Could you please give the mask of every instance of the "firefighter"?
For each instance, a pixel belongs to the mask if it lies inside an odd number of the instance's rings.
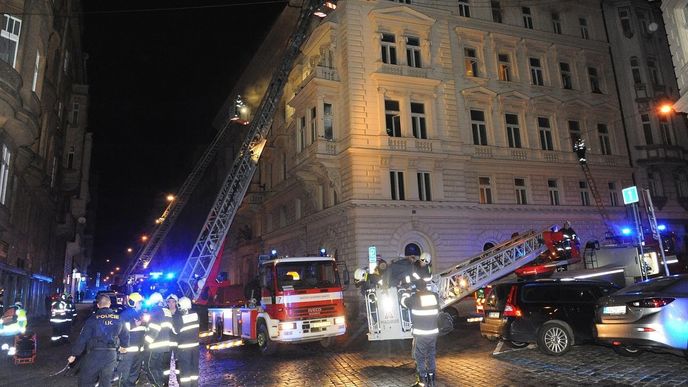
[[[146,371],[151,379],[150,381],[154,386],[166,386],[169,379],[170,357],[170,352],[177,343],[171,340],[171,334],[175,334],[172,322],[172,314],[168,308],[163,307],[163,299],[161,294],[156,292],[150,296],[149,301],[152,306],[150,313],[150,321],[148,325],[148,330],[144,339],[146,342],[146,348],[149,353],[146,363]]]
[[[122,320],[126,329],[129,333],[129,344],[126,348],[127,352],[123,355],[117,367],[118,385],[123,386],[131,387],[135,386],[141,370],[144,359],[144,339],[147,329],[143,320],[142,307],[143,298],[140,294],[135,292],[128,295],[127,307],[120,315],[120,320]]]
[[[199,339],[199,319],[197,313],[191,310],[192,305],[191,300],[187,297],[183,297],[179,300],[180,320],[181,325],[177,327],[179,344],[175,353],[180,372],[179,377],[179,382],[180,386],[198,386],[199,370]]]
[[[70,331],[72,327],[77,318],[77,313],[76,304],[74,303],[74,299],[72,295],[68,295],[67,298],[67,312],[71,319],[70,324]]]
[[[68,341],[69,335],[71,329],[72,313],[68,307],[67,296],[66,294],[62,294],[58,300],[52,302],[51,307],[51,315],[50,322],[52,329],[51,341],[54,346],[64,341]]]
[[[416,370],[417,370],[415,387],[424,386],[435,386],[435,373],[436,367],[435,363],[436,343],[439,334],[438,321],[438,316],[440,312],[439,301],[439,297],[431,291],[429,286],[423,281],[415,281],[415,292],[413,287],[409,290],[403,293],[401,297],[401,305],[411,310],[411,315],[413,342],[413,357],[416,361]]]
[[[114,370],[117,363],[117,352],[126,353],[126,348],[129,344],[129,334],[119,316],[110,308],[111,301],[108,295],[99,295],[96,301],[97,310],[86,322],[76,342],[68,359],[70,365],[86,350],[79,376],[79,387],[100,385],[105,386],[110,386]]]
[[[414,282],[421,281],[426,284],[432,280],[431,257],[430,253],[423,252],[420,257],[413,265],[413,271],[410,276],[408,274],[405,278],[406,283],[410,284]]]
[[[166,355],[167,357],[163,360],[166,364],[170,364],[172,360],[172,357],[174,357],[176,363],[177,357],[177,352],[176,347],[178,343],[177,333],[179,332],[177,327],[181,326],[181,313],[178,308],[178,303],[179,299],[173,292],[167,296],[166,301],[165,299],[167,308],[172,315],[172,325],[173,329],[170,333],[170,340],[173,344],[170,351]],[[168,370],[163,374],[167,376],[170,374],[170,370]],[[177,374],[180,372],[175,368],[175,373]]]
[[[573,243],[574,244],[578,245],[579,241],[577,236],[571,225],[570,221],[564,221],[563,227],[559,230],[562,234],[562,246],[559,250],[563,249],[565,254],[567,258],[570,258]]]
[[[13,337],[17,335],[24,334],[28,323],[25,309],[23,309],[23,305],[20,301],[16,301],[13,305],[9,306],[4,312],[0,321],[0,336],[6,337],[8,339],[4,339],[1,347],[3,351],[7,351],[8,356],[12,356],[16,353],[16,349],[14,345],[14,341]]]

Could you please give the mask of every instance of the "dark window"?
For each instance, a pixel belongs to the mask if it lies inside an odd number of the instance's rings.
[[[595,302],[597,298],[593,293],[589,287],[581,286],[562,286],[560,290],[560,301],[565,302],[589,302],[587,303]]]
[[[522,299],[527,302],[547,302],[558,301],[559,297],[559,286],[553,285],[546,285],[534,284],[532,285],[527,285],[523,286],[521,291],[522,295]]]
[[[414,243],[410,243],[405,246],[404,253],[405,256],[420,256],[421,252],[421,251],[420,247],[416,244]]]

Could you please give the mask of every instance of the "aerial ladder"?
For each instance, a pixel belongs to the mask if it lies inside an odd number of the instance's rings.
[[[249,187],[265,144],[275,112],[294,62],[300,54],[300,49],[307,37],[311,19],[314,15],[324,17],[323,11],[335,9],[334,1],[305,0],[296,26],[289,39],[282,59],[273,74],[271,80],[250,124],[246,136],[213,204],[178,278],[177,283],[182,293],[197,303],[206,304],[210,301],[207,293],[208,285],[208,278],[217,273],[227,233]]]
[[[461,260],[461,262],[433,276],[431,285],[438,295],[440,300],[440,306],[443,310],[481,288],[511,273],[521,266],[530,262],[551,247],[544,244],[547,239],[544,234],[552,231],[548,228],[540,231],[530,231],[516,236],[488,250],[469,258]],[[400,300],[401,294],[406,290],[389,284],[389,287],[376,286],[368,288],[364,292],[368,322],[368,339],[374,341],[412,338],[411,333],[412,328],[410,310],[401,305]]]
[[[574,146],[574,150],[576,153],[578,160],[587,182],[591,194],[598,212],[602,218],[608,233],[608,236],[614,236],[615,234],[613,226],[605,207],[587,162],[586,153],[587,148],[583,139],[582,138],[577,140]]]

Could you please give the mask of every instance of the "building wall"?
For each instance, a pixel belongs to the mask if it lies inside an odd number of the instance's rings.
[[[33,1],[11,0],[2,4],[3,47],[16,48],[0,52],[0,145],[5,149],[5,164],[0,166],[0,249],[0,287],[5,287],[5,303],[20,299],[28,306],[31,314],[46,313],[43,300],[46,295],[61,288],[74,263],[79,271],[84,272],[91,256],[85,256],[81,247],[66,247],[90,239],[78,231],[77,222],[88,202],[88,165],[90,161],[90,142],[86,133],[88,89],[85,83],[83,56],[81,51],[79,18],[74,16],[81,4],[77,1]],[[80,120],[72,123],[74,103],[80,101]],[[70,265],[65,268],[66,251]],[[83,254],[78,260],[72,256]],[[72,160],[67,167],[68,157]]]
[[[406,254],[406,246],[412,243],[435,256],[435,267],[441,269],[481,252],[485,243],[504,241],[515,232],[548,227],[570,219],[583,239],[602,239],[606,230],[590,194],[588,205],[582,205],[579,183],[586,181],[573,153],[568,121],[576,120],[590,149],[588,160],[602,199],[614,220],[626,219],[619,188],[632,184],[632,176],[599,1],[531,6],[533,29],[523,28],[522,7],[506,6],[501,10],[503,23],[493,22],[491,9],[481,6],[472,7],[470,17],[461,17],[455,1],[418,1],[406,6],[391,1],[341,1],[336,11],[314,28],[291,75],[254,183],[229,235],[231,248],[225,252],[232,280],[242,283],[250,273],[244,261],[250,256],[275,248],[288,255],[315,253],[324,245],[352,270],[366,264],[368,247],[374,245],[386,259]],[[388,136],[385,101],[399,101],[400,136]],[[416,138],[413,133],[411,103],[422,103],[428,138]],[[521,137],[521,148],[509,147],[504,113],[517,114]],[[487,142],[475,144],[470,110],[480,110],[484,112]],[[382,63],[381,45],[390,34],[396,38],[397,64]],[[552,150],[542,150],[537,117],[549,118]],[[405,199],[393,199],[390,172],[403,172]],[[407,38],[420,49],[421,68],[407,65]],[[508,54],[512,80],[499,81],[498,54]],[[417,173],[429,173],[430,200],[421,200],[417,180]],[[530,58],[540,59],[544,85],[532,85]],[[474,50],[479,76],[467,75],[465,48]],[[479,177],[489,177],[492,203],[481,203]],[[558,63],[568,63],[572,76],[571,89],[564,89]],[[603,155],[598,124],[606,124],[611,154]],[[515,178],[524,179],[527,204],[517,204]],[[548,180],[556,180],[560,204],[551,206]],[[598,91],[593,92],[587,68],[596,68]],[[551,14],[558,11],[562,34],[554,33]],[[612,206],[608,182],[615,183],[617,206]],[[588,40],[581,37],[580,17],[587,21]],[[324,129],[331,118],[332,136]],[[331,105],[332,117],[326,116],[326,104]],[[237,231],[248,228],[248,235]]]

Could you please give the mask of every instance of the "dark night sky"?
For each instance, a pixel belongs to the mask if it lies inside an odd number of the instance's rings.
[[[88,80],[91,95],[89,125],[95,136],[93,169],[97,176],[97,216],[94,260],[90,271],[108,269],[117,264],[125,266],[127,246],[136,248],[138,238],[164,210],[166,193],[176,191],[214,134],[211,123],[236,80],[285,4],[280,2],[247,5],[258,0],[231,1],[205,0],[158,0],[152,1],[84,0],[84,15],[83,47],[88,56]],[[112,263],[105,266],[105,258],[112,258]]]

